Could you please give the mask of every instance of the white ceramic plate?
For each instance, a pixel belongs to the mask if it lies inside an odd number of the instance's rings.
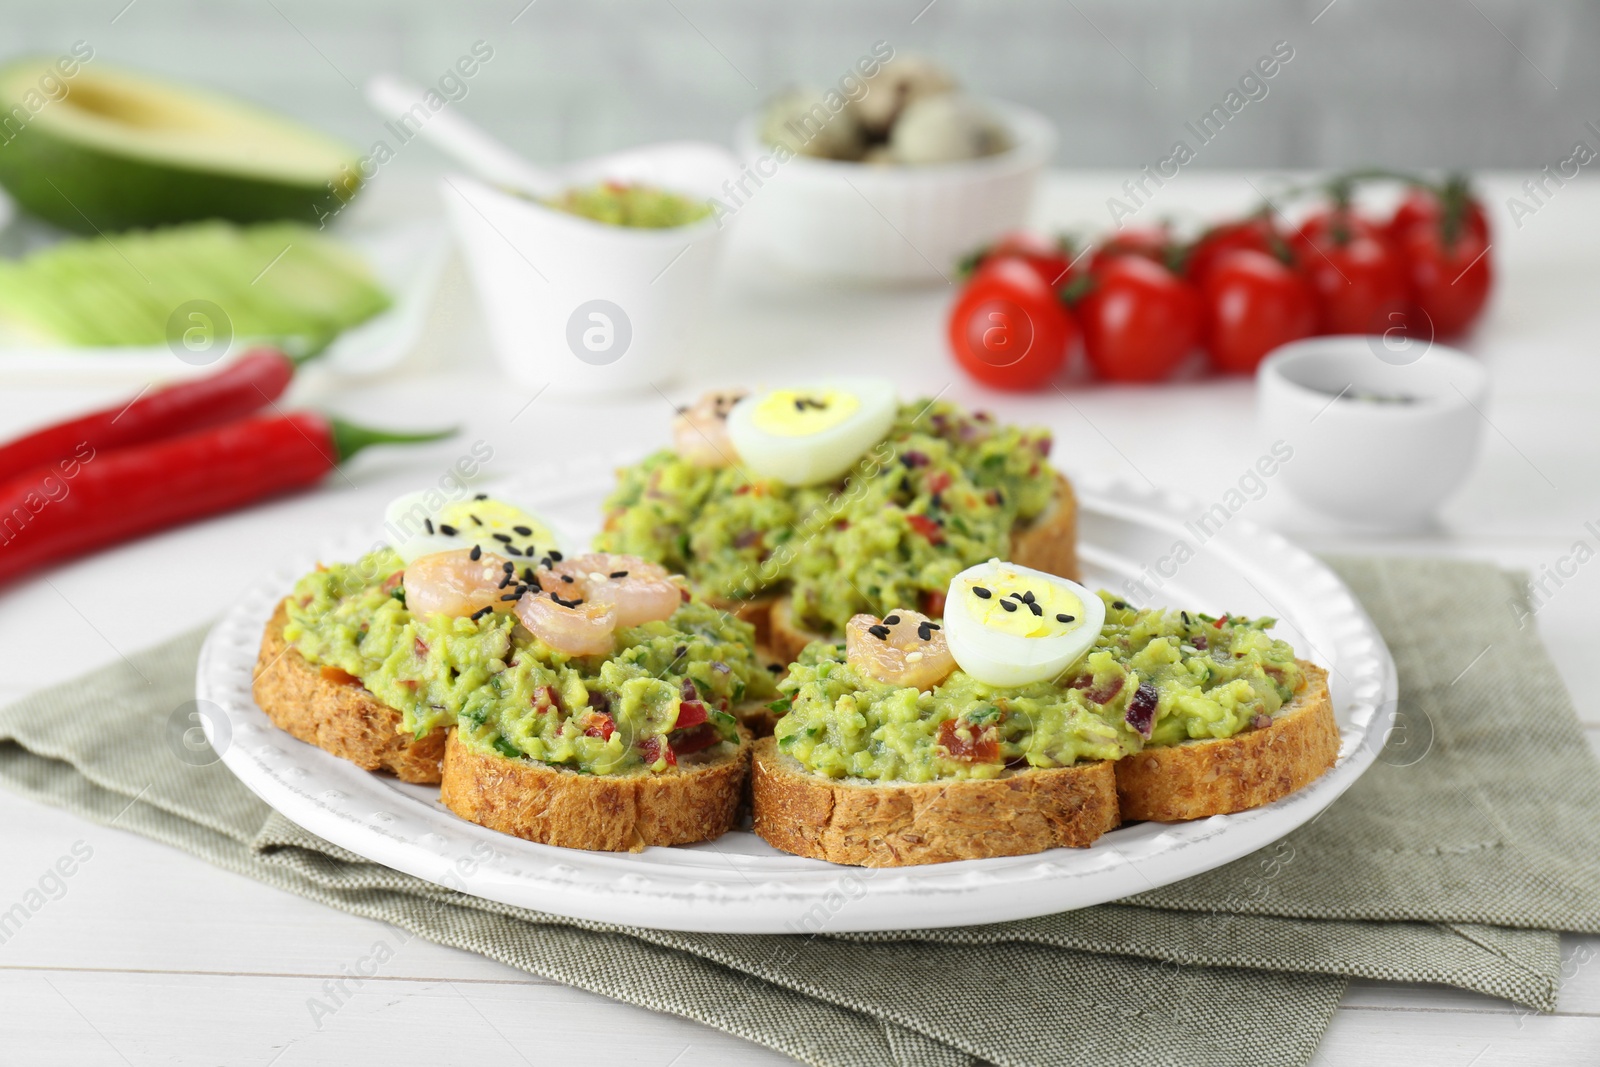
[[[436,802],[437,787],[410,786],[356,767],[275,729],[250,696],[251,672],[263,628],[280,597],[319,559],[352,559],[380,539],[377,524],[294,559],[255,586],[213,629],[199,659],[197,689],[208,738],[241,781],[290,820],[344,848],[404,872],[499,902],[577,918],[667,929],[732,932],[835,932],[935,927],[1018,919],[1097,904],[1164,885],[1213,868],[1270,844],[1321,812],[1372,764],[1392,723],[1397,688],[1393,662],[1375,627],[1347,589],[1326,567],[1276,534],[1234,517],[1205,541],[1184,523],[1201,509],[1183,498],[1123,483],[1080,479],[1080,549],[1089,584],[1122,591],[1128,578],[1145,577],[1151,594],[1135,601],[1279,617],[1278,632],[1305,656],[1329,667],[1333,699],[1343,739],[1337,766],[1309,787],[1261,810],[1179,824],[1140,823],[1110,832],[1088,849],[887,870],[851,868],[782,854],[746,831],[696,846],[647,849],[637,854],[591,853],[529,843],[461,821]],[[591,532],[611,480],[609,464],[595,463],[549,471],[516,487],[520,497],[574,532]],[[1167,578],[1174,547],[1180,539],[1201,551]]]
[[[337,237],[363,256],[394,301],[390,309],[341,334],[317,360],[317,365],[347,376],[372,374],[392,367],[407,354],[424,326],[448,251],[447,235],[437,222],[355,226],[338,232]],[[107,348],[0,345],[0,382],[86,383],[135,382],[188,377],[213,372],[220,364],[195,365],[179,360],[167,346]],[[236,358],[251,346],[237,338],[221,362]]]

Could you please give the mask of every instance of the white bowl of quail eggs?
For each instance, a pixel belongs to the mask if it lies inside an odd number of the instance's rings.
[[[950,281],[962,256],[1027,222],[1039,173],[1055,149],[1055,129],[1045,117],[1020,106],[968,96],[945,69],[919,56],[898,56],[881,43],[829,89],[788,89],[740,124],[736,141],[743,168],[713,203],[721,220],[735,219],[744,239],[781,267],[813,277],[895,283]]]

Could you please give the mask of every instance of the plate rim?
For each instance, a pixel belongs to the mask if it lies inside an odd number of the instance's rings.
[[[293,823],[369,860],[473,896],[583,922],[683,931],[765,933],[818,932],[803,924],[821,908],[826,933],[863,932],[970,925],[970,897],[986,897],[985,922],[1023,919],[1107,902],[1192,877],[1272,844],[1318,815],[1372,766],[1393,723],[1399,684],[1391,654],[1369,615],[1330,567],[1280,534],[1237,516],[1205,545],[1227,549],[1233,571],[1242,552],[1274,561],[1273,574],[1294,572],[1323,584],[1324,623],[1342,625],[1341,647],[1361,665],[1340,707],[1343,735],[1337,765],[1316,781],[1270,806],[1176,824],[1143,823],[1113,831],[1089,849],[901,868],[857,868],[783,855],[742,856],[721,851],[713,841],[700,846],[648,849],[643,853],[591,853],[526,842],[467,822],[389,780],[293,738],[269,722],[249,693],[261,628],[278,600],[313,563],[355,543],[373,544],[378,523],[357,525],[285,558],[241,595],[208,633],[197,664],[195,692],[203,728],[225,766],[258,797]],[[1187,496],[1118,477],[1069,472],[1082,510],[1148,526],[1180,524]],[[614,456],[552,464],[536,476],[504,480],[570,496],[580,474],[609,472]],[[1057,899],[1047,889],[1075,885],[1069,899]],[[289,778],[322,787],[316,796]]]

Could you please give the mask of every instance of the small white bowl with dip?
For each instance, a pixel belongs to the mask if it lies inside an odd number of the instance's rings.
[[[451,174],[441,184],[441,194],[480,303],[495,355],[510,377],[522,385],[588,395],[644,390],[679,376],[707,299],[722,241],[723,226],[715,214],[688,224],[666,228],[643,228],[608,224],[558,209],[465,174]],[[583,188],[607,181],[646,186],[689,198],[711,200],[738,165],[726,149],[710,144],[679,142],[642,147],[573,164],[557,172],[565,188]]]
[[[1385,529],[1415,528],[1426,523],[1443,501],[1462,484],[1475,462],[1484,427],[1489,375],[1481,363],[1455,348],[1419,342],[1398,349],[1382,336],[1341,335],[1301,340],[1276,349],[1258,368],[1258,420],[1269,440],[1281,440],[1294,450],[1292,461],[1283,464],[1280,477],[1299,499],[1321,512],[1356,526]]]

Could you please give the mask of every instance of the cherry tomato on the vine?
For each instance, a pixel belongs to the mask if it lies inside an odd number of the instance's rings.
[[[1310,216],[1302,225],[1293,239],[1298,268],[1310,283],[1317,300],[1317,332],[1325,334],[1380,334],[1407,306],[1406,264],[1376,224],[1347,207],[1334,207]]]
[[[1225,372],[1251,373],[1268,352],[1281,345],[1313,334],[1316,321],[1316,302],[1307,281],[1275,257],[1252,250],[1234,250],[1218,258],[1202,286],[1207,349],[1216,368]]]
[[[1112,261],[1125,256],[1137,256],[1165,263],[1172,249],[1173,241],[1171,233],[1164,227],[1129,226],[1115,232],[1098,244],[1090,259],[1090,273],[1097,273]]]
[[[1446,206],[1436,191],[1428,186],[1411,186],[1384,227],[1390,240],[1397,245],[1402,244],[1407,232],[1419,224],[1435,226],[1442,225]],[[1467,194],[1464,187],[1448,187],[1450,196],[1460,197],[1460,224],[1487,243],[1490,233],[1487,215],[1481,202]]]
[[[1109,380],[1147,382],[1167,377],[1199,341],[1201,321],[1200,299],[1194,288],[1157,262],[1139,256],[1125,256],[1109,261],[1097,274],[1090,289],[1075,307],[1082,327],[1087,358],[1097,373]]]
[[[952,306],[948,322],[948,338],[953,354],[963,369],[979,382],[994,388],[1024,390],[1041,386],[1057,374],[1065,364],[1069,348],[1078,335],[1078,327],[1056,291],[1028,264],[1018,259],[1000,258],[983,263]]]
[[[1226,252],[1243,249],[1276,255],[1284,248],[1284,240],[1269,216],[1264,213],[1259,213],[1242,220],[1220,224],[1204,232],[1189,251],[1184,264],[1184,276],[1197,285],[1201,284],[1216,262]]]
[[[1447,338],[1462,333],[1475,322],[1487,302],[1494,281],[1487,237],[1473,232],[1470,227],[1448,243],[1442,238],[1439,226],[1418,224],[1407,231],[1402,240],[1401,248],[1406,264],[1413,313],[1408,317],[1408,332],[1430,338]]]
[[[1067,283],[1072,273],[1072,247],[1065,237],[1051,239],[1026,231],[1014,231],[1004,235],[993,244],[977,252],[963,263],[963,269],[970,274],[986,262],[1003,258],[1018,259],[1028,264],[1046,284],[1058,288]]]

